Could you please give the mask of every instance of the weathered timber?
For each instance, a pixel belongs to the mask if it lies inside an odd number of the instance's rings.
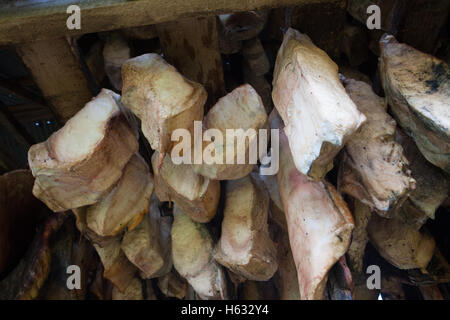
[[[219,46],[216,19],[215,15],[206,17],[192,18],[157,25],[158,34],[163,48],[165,58],[178,69],[178,71],[191,80],[202,84],[208,92],[207,106],[212,106],[219,98],[225,94],[225,87]]]
[[[68,30],[66,23],[69,16],[66,12],[68,4],[57,0],[44,1],[26,0],[19,3],[8,2],[0,4],[0,45],[36,40],[56,38],[64,36],[119,29],[127,27],[141,26],[177,20],[184,17],[190,17],[202,15],[226,13],[276,7],[296,5],[303,3],[322,3],[327,2],[331,0],[231,0],[225,1],[193,0],[189,1],[181,0],[164,1],[160,0],[139,0],[135,1],[121,0],[72,0],[70,4],[79,5],[82,13],[81,30]]]
[[[84,106],[93,96],[92,92],[89,87],[88,81],[81,68],[80,62],[71,49],[69,42],[64,38],[31,42],[17,46],[18,53],[22,58],[24,63],[29,68],[34,80],[60,121],[65,122]]]

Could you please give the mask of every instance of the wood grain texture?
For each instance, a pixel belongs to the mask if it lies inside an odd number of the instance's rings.
[[[158,23],[177,20],[184,17],[242,11],[264,8],[283,7],[308,3],[321,3],[341,0],[192,0],[188,1],[182,0],[137,0],[133,1],[123,0],[50,0],[45,2],[37,0],[25,0],[21,1],[4,1],[0,6],[0,45],[7,44],[60,37],[66,35],[82,34]],[[81,30],[67,30],[66,21],[69,16],[66,12],[67,7],[72,4],[79,5],[81,9]]]
[[[31,42],[18,46],[17,49],[25,64],[29,69],[36,83],[41,90],[45,98],[49,103],[60,121],[65,122],[84,106],[92,97],[92,93],[90,89],[86,78],[82,71],[78,58],[74,55],[69,43],[64,37],[58,39],[46,40]]]
[[[175,22],[164,23],[157,25],[158,34],[162,45],[165,57],[167,61],[176,67],[178,71],[191,80],[202,84],[208,92],[207,108],[211,107],[216,101],[226,93],[220,52],[219,47],[217,27],[215,15],[206,17],[192,18],[185,19]]]

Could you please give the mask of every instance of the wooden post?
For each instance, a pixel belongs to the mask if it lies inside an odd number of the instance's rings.
[[[212,106],[217,100],[225,94],[225,89],[221,58],[219,50],[217,26],[215,16],[210,16],[206,17],[192,18],[156,25],[165,56],[168,62],[175,66],[182,74],[191,80],[201,83],[208,92],[207,108]]]
[[[61,122],[65,122],[84,106],[92,97],[92,93],[90,89],[86,78],[82,71],[80,63],[74,54],[68,41],[65,37],[51,40],[44,40],[22,44],[17,47],[18,52],[22,58],[24,63],[29,68],[36,83],[41,90],[44,96]]]
[[[207,15],[225,14],[265,8],[286,7],[308,3],[329,3],[343,0],[222,0],[218,1],[206,0],[135,0],[131,1],[123,0],[73,0],[69,1],[53,0],[44,1],[40,0],[4,1],[0,2],[0,45],[8,45],[45,39],[55,39],[60,37],[126,28],[179,20],[183,18]],[[69,4],[80,5],[81,11],[81,29],[69,30],[65,24],[69,16],[66,11]]]

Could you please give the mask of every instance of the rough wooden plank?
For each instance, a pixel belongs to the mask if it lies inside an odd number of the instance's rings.
[[[25,0],[19,2],[5,2],[0,5],[0,44],[7,44],[60,37],[66,35],[82,34],[158,23],[177,20],[181,18],[201,15],[225,13],[258,9],[263,8],[283,7],[308,3],[320,3],[341,0],[188,0],[137,0],[133,1],[125,0],[51,0],[47,1]],[[69,30],[66,26],[66,21],[69,16],[65,11],[70,4],[79,5],[81,9],[81,30]]]
[[[89,87],[88,82],[81,69],[80,63],[71,49],[69,42],[64,38],[46,40],[26,43],[17,47],[18,52],[34,78],[36,83],[51,106],[54,112],[61,121],[65,122],[84,106],[92,97],[92,93]]]
[[[215,16],[210,16],[206,17],[192,18],[185,19],[175,22],[164,23],[157,26],[159,37],[164,51],[164,55],[168,62],[175,66],[179,72],[191,80],[202,84],[208,92],[207,108],[212,105],[221,97],[225,94],[225,89],[221,58],[219,50],[217,26]]]

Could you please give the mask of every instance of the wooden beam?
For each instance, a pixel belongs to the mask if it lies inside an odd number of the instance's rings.
[[[215,16],[207,16],[209,17],[190,18],[175,22],[164,23],[157,25],[157,28],[160,40],[166,60],[177,68],[177,70],[189,79],[200,83],[204,86],[208,93],[207,108],[212,106],[217,100],[225,94],[225,89],[221,58],[219,50],[217,26]]]
[[[20,45],[16,47],[19,54],[22,58],[24,63],[29,69],[37,85],[41,90],[44,97],[49,103],[55,114],[61,122],[65,122],[84,106],[92,97],[92,93],[89,87],[88,81],[83,72],[79,61],[66,38],[59,38],[57,39],[36,41]]]
[[[216,14],[267,8],[293,6],[308,3],[322,3],[336,0],[188,0],[137,0],[133,1],[125,0],[51,0],[45,1],[24,0],[20,1],[9,1],[0,5],[0,45],[12,44],[29,41],[63,37],[102,31],[113,30],[128,27],[140,26],[177,20],[181,18],[212,14]],[[81,8],[81,30],[69,30],[65,24],[70,15],[66,13],[67,7],[72,4],[77,5]]]

